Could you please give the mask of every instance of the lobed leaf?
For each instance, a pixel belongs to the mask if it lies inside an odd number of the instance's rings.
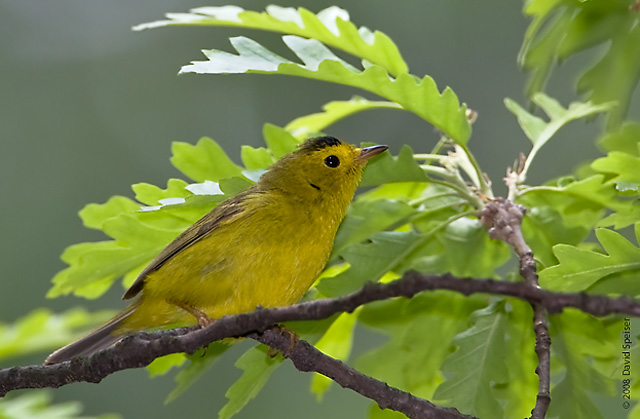
[[[376,233],[371,238],[371,242],[366,244],[356,244],[348,247],[339,254],[352,267],[334,277],[325,278],[318,283],[317,288],[326,297],[334,297],[358,290],[366,283],[370,281],[376,281],[406,258],[409,253],[424,239],[421,235],[413,232],[385,232]]]
[[[351,204],[344,220],[340,226],[334,242],[332,254],[332,258],[338,255],[345,248],[351,245],[362,242],[370,237],[374,234],[392,228],[398,224],[407,221],[410,216],[415,214],[415,210],[406,202],[399,200],[380,199],[374,201],[363,199],[358,199]]]
[[[609,112],[608,127],[613,128],[620,126],[630,105],[632,94],[636,87],[640,78],[640,29],[637,19],[626,19],[615,29],[617,33],[611,38],[609,49],[602,59],[578,80],[578,91],[595,102],[617,101],[618,105]]]
[[[554,245],[553,252],[560,263],[540,271],[540,285],[550,290],[564,292],[576,292],[586,290],[600,280],[612,274],[633,273],[637,275],[640,270],[640,248],[635,246],[618,233],[607,229],[596,229],[596,236],[606,254],[596,251],[563,244]],[[640,241],[640,222],[636,227],[636,239]]]
[[[614,185],[606,182],[604,175],[596,175],[580,180],[576,180],[570,176],[556,180],[552,185],[532,188],[524,192],[519,201],[526,206],[531,208],[542,205],[546,205],[556,209],[562,214],[565,225],[570,227],[581,226],[585,227],[593,225],[599,221],[605,208],[624,211],[628,210],[630,204],[620,201]]]
[[[428,178],[413,157],[413,151],[409,145],[403,145],[396,157],[387,152],[380,155],[367,164],[363,177],[360,183],[360,187],[369,186],[376,186],[389,183],[404,182],[426,182]]]
[[[174,367],[180,367],[184,364],[187,359],[186,354],[182,353],[175,353],[163,356],[162,356],[153,360],[146,368],[149,374],[149,377],[152,378],[159,376],[164,375],[170,371]]]
[[[238,360],[235,365],[243,371],[242,375],[228,390],[226,394],[228,401],[219,412],[219,419],[229,419],[237,413],[252,399],[257,395],[267,382],[270,376],[281,364],[283,360],[282,356],[272,357],[268,356],[267,351],[267,347],[263,345],[258,345],[245,352]]]
[[[382,380],[388,384],[409,391],[417,396],[432,399],[434,392],[443,379],[440,367],[445,358],[451,353],[451,342],[456,335],[467,327],[468,316],[474,311],[484,306],[483,298],[476,296],[469,298],[447,291],[436,291],[417,295],[410,299],[398,299],[382,301],[364,306],[359,313],[359,321],[376,332],[389,336],[384,344],[371,349],[356,360],[356,368],[366,374]]]
[[[549,118],[549,122],[546,122],[542,119],[531,114],[514,101],[509,98],[505,99],[505,106],[516,116],[523,131],[527,136],[533,145],[532,149],[524,165],[523,173],[526,173],[533,159],[537,153],[556,133],[561,127],[574,120],[582,118],[608,110],[615,104],[611,102],[599,104],[576,102],[571,103],[568,108],[564,108],[554,99],[542,93],[534,93],[531,98],[533,102],[545,111]]]
[[[547,205],[533,206],[527,212],[526,217],[523,218],[523,233],[526,241],[533,251],[536,259],[541,264],[543,268],[558,264],[558,262],[553,253],[552,249],[554,245],[561,243],[572,245],[577,245],[587,238],[590,233],[593,226],[593,222],[580,225],[566,225],[564,217],[562,213],[556,209]]]
[[[251,39],[244,37],[231,38],[230,42],[237,51],[237,55],[217,50],[208,50],[202,51],[209,61],[195,62],[182,68],[179,73],[218,74],[250,73],[291,75],[342,84],[362,89],[377,94],[426,120],[442,131],[459,144],[465,144],[470,137],[471,128],[467,120],[465,105],[460,105],[458,99],[451,89],[445,88],[441,94],[430,76],[419,79],[407,73],[401,73],[394,79],[380,66],[372,65],[361,71],[356,69],[338,57],[320,42],[314,39],[306,39],[295,36],[283,36],[284,42],[300,59],[304,64],[298,64],[277,55]]]
[[[70,266],[56,274],[52,280],[54,286],[48,291],[47,298],[53,298],[71,293],[87,298],[96,298],[103,294],[117,278],[122,277],[133,271],[138,272],[182,231],[190,224],[185,222],[183,229],[165,229],[163,225],[159,223],[155,225],[141,222],[144,217],[145,213],[131,214],[125,213],[104,223],[104,232],[116,240],[90,243],[81,243],[68,247],[62,255],[62,260]],[[171,219],[171,225],[175,224],[175,219]]]
[[[140,183],[132,185],[132,189],[135,194],[136,200],[150,206],[155,206],[169,199],[182,198],[184,199],[194,194],[187,189],[188,183],[180,179],[169,179],[167,183],[167,189],[162,189],[154,185],[146,183]],[[123,212],[131,212],[138,209],[132,207],[130,211],[120,211]]]
[[[275,159],[279,159],[285,155],[295,150],[301,142],[285,129],[272,124],[266,123],[263,128],[263,137],[270,151]]]
[[[615,338],[605,331],[600,320],[573,310],[566,310],[563,314],[550,317],[550,332],[552,336],[552,365],[559,361],[564,367],[561,373],[555,373],[556,377],[552,377],[552,382],[558,382],[552,387],[551,394],[552,400],[562,400],[562,403],[551,403],[549,411],[549,417],[569,417],[579,419],[596,419],[605,417],[593,402],[593,393],[601,395],[612,396],[616,395],[616,383],[611,377],[607,377],[595,368],[593,359],[618,356],[612,344]]]
[[[329,46],[340,49],[384,68],[392,75],[396,75],[407,72],[408,68],[397,47],[387,35],[378,31],[372,32],[364,27],[358,28],[351,22],[347,11],[336,6],[332,6],[321,11],[317,15],[304,8],[281,7],[270,4],[263,13],[245,10],[237,6],[207,7],[192,9],[190,13],[170,13],[166,15],[168,19],[134,26],[133,30],[141,30],[166,26],[183,25],[216,26],[227,26],[266,30],[316,39]]]
[[[204,136],[194,145],[182,142],[174,142],[172,146],[172,154],[171,161],[174,166],[184,174],[197,182],[204,182],[205,180],[216,181],[226,178],[241,176],[242,168],[232,162],[221,147],[213,140]]]
[[[534,407],[538,390],[538,377],[535,372],[538,365],[538,360],[535,350],[535,337],[531,323],[533,313],[529,303],[513,299],[507,299],[506,311],[507,317],[505,332],[505,346],[501,352],[504,358],[504,364],[508,366],[508,372],[509,378],[507,383],[498,383],[492,387],[493,393],[502,404],[505,418],[528,417]]]
[[[627,183],[634,184],[636,188],[630,188],[633,190],[638,191],[638,185],[640,185],[640,157],[620,151],[611,151],[607,156],[595,160],[591,165],[592,168],[600,172],[615,174],[615,177],[610,180],[618,185],[622,183]]]
[[[640,220],[640,200],[635,200],[630,202],[629,207],[625,210],[619,210],[601,220],[598,224],[599,227],[605,227],[612,226],[618,230],[628,226],[634,224]]]
[[[113,196],[105,204],[96,204],[94,203],[86,205],[79,213],[79,215],[86,227],[99,230],[103,229],[105,222],[118,216],[123,213],[131,213],[140,209],[140,205],[128,198],[121,196]]]
[[[460,218],[448,224],[445,229],[432,235],[432,239],[423,241],[415,250],[408,259],[408,266],[403,268],[416,270],[421,272],[438,274],[447,273],[460,277],[489,277],[498,278],[494,270],[505,264],[510,258],[509,248],[503,242],[490,239],[485,228],[476,219]],[[418,228],[426,232],[430,224],[424,227],[417,224]]]
[[[263,170],[275,163],[275,159],[272,154],[268,149],[260,147],[261,148],[254,148],[250,146],[244,145],[241,148],[241,158],[243,163],[248,170]]]
[[[598,141],[599,145],[608,151],[619,151],[636,156],[640,156],[639,145],[640,147],[640,123],[634,122],[626,122],[618,130],[609,132],[603,135]]]
[[[527,2],[524,10],[532,19],[520,52],[519,63],[523,68],[531,73],[527,86],[527,92],[530,97],[543,89],[554,65],[597,45],[608,45],[607,53],[598,57],[595,64],[578,81],[578,91],[584,94],[586,99],[598,103],[616,101],[618,106],[610,110],[608,118],[608,128],[615,128],[620,124],[627,112],[631,96],[640,76],[640,28],[637,24],[637,14],[630,11],[630,1],[584,2],[534,0]]]
[[[340,120],[361,111],[373,109],[401,109],[401,106],[396,103],[384,101],[371,101],[356,95],[347,101],[333,101],[326,104],[322,107],[323,112],[308,115],[294,119],[284,128],[298,139],[303,140],[322,131],[329,126],[334,124]]]
[[[347,360],[351,352],[353,344],[353,334],[357,318],[356,313],[341,313],[329,327],[319,340],[313,345],[321,352],[335,359],[343,361]],[[324,394],[330,387],[332,380],[323,375],[317,373],[313,375],[311,389],[320,402]]]
[[[87,226],[101,230],[113,240],[72,245],[65,250],[61,259],[70,266],[55,275],[52,288],[46,296],[52,298],[73,293],[84,298],[97,298],[106,292],[117,278],[124,278],[125,286],[131,284],[146,265],[179,234],[225,199],[250,186],[252,182],[242,175],[242,168],[234,164],[213,140],[204,137],[195,146],[184,143],[174,143],[172,161],[179,170],[195,179],[203,180],[203,183],[189,184],[182,180],[169,179],[166,190],[146,183],[134,184],[132,188],[138,200],[148,206],[143,206],[125,197],[114,197],[104,204],[90,204],[80,211],[80,217]],[[272,138],[272,143],[277,146],[283,142]],[[216,179],[220,182],[209,181],[204,178]]]
[[[165,404],[172,402],[187,390],[212,367],[219,360],[221,355],[231,346],[224,341],[210,343],[204,350],[204,353],[199,353],[187,355],[181,354],[183,360],[188,360],[189,362],[186,367],[182,368],[175,378],[177,385],[166,398]],[[161,371],[156,370],[156,374]],[[167,358],[165,357],[159,359]]]
[[[508,383],[509,379],[508,369],[502,354],[505,344],[506,322],[507,318],[503,302],[498,302],[473,313],[471,317],[472,327],[457,335],[453,342],[459,349],[447,357],[442,365],[445,374],[449,373],[449,377],[439,386],[434,395],[435,399],[446,401],[462,412],[482,417],[501,418],[504,414],[503,409],[496,399],[493,389],[493,385]]]

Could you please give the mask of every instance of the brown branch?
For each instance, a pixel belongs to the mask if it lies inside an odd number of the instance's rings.
[[[118,344],[86,358],[82,357],[52,366],[32,366],[16,367],[0,370],[0,396],[17,389],[31,388],[58,387],[75,382],[99,382],[107,376],[120,370],[143,367],[151,363],[157,357],[180,352],[192,353],[211,342],[228,337],[246,336],[251,333],[263,331],[280,322],[323,319],[340,312],[350,312],[363,304],[395,297],[410,297],[422,291],[445,289],[468,295],[476,293],[490,293],[518,298],[542,306],[552,313],[559,313],[566,307],[573,307],[597,316],[619,313],[640,317],[640,304],[631,299],[624,297],[614,299],[603,296],[590,296],[584,293],[572,294],[555,293],[530,286],[526,283],[517,283],[489,280],[462,279],[447,275],[438,276],[408,272],[402,279],[388,283],[370,283],[360,290],[342,298],[317,300],[286,307],[271,309],[261,309],[245,314],[223,317],[204,329],[183,328],[149,334],[141,333],[125,338]],[[332,375],[338,366],[320,363],[317,367]],[[401,398],[395,392],[400,390],[388,390],[391,401],[410,397],[406,392]],[[356,387],[360,379],[348,383]],[[383,400],[383,406],[394,408]]]
[[[286,357],[290,359],[299,371],[308,372],[317,372],[328,377],[343,387],[353,390],[366,397],[375,401],[381,409],[391,409],[402,413],[410,418],[439,419],[450,419],[473,418],[472,416],[464,415],[453,408],[440,407],[411,394],[389,386],[385,383],[363,374],[339,361],[324,354],[304,340],[296,340],[295,335],[283,328],[271,328],[261,334],[253,333],[247,336],[278,350]]]
[[[502,198],[498,198],[488,203],[483,210],[481,218],[484,225],[489,228],[490,238],[503,240],[513,247],[520,260],[520,274],[531,289],[539,289],[537,269],[532,250],[525,241],[521,229],[522,220],[526,211],[524,207]],[[534,313],[533,318],[534,330],[536,338],[535,351],[538,357],[538,366],[535,371],[539,378],[539,386],[535,405],[531,413],[531,419],[544,419],[550,403],[550,349],[551,341],[548,329],[547,315],[544,306],[535,302],[530,302]]]

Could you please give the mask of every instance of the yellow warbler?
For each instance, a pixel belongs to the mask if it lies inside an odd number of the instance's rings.
[[[175,324],[199,324],[204,327],[213,319],[254,310],[257,306],[272,307],[289,305],[299,301],[323,269],[330,255],[335,235],[362,175],[362,170],[368,159],[386,150],[387,146],[376,146],[359,149],[330,136],[309,139],[295,151],[281,158],[252,187],[225,201],[190,227],[163,250],[140,275],[122,299],[137,298],[131,305],[99,329],[76,342],[57,350],[47,357],[44,364],[54,364],[82,355],[89,355],[113,344],[124,336],[133,332]]]

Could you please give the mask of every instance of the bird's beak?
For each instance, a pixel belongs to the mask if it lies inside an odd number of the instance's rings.
[[[360,154],[356,158],[357,161],[363,163],[375,156],[387,150],[390,147],[383,145],[376,145],[378,146],[373,146],[360,149]]]

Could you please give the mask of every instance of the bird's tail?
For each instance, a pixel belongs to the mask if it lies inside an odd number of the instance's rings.
[[[59,363],[80,356],[85,356],[90,355],[108,347],[115,343],[123,337],[123,333],[117,333],[118,329],[122,329],[123,323],[136,309],[140,303],[135,302],[125,310],[117,315],[103,326],[79,340],[63,347],[50,354],[44,361],[44,365],[50,365]]]

